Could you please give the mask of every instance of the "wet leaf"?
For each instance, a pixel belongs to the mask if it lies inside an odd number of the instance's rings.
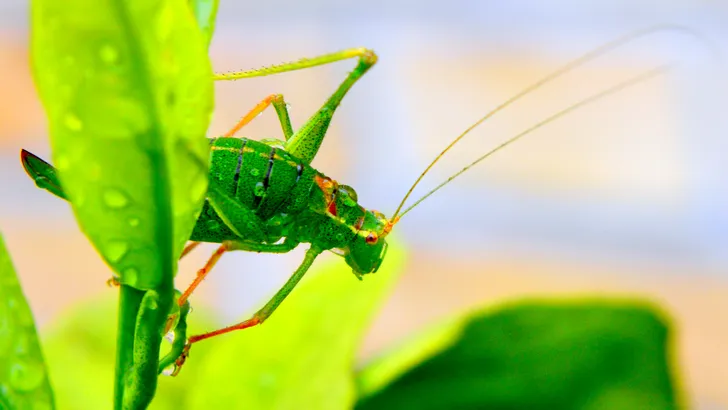
[[[139,289],[152,289],[175,274],[176,261],[199,213],[207,184],[207,149],[205,135],[213,105],[211,70],[204,39],[186,2],[167,0],[102,1],[80,0],[65,1],[39,0],[32,2],[32,59],[34,79],[49,120],[53,157],[63,188],[70,200],[80,226],[123,283]]]
[[[0,409],[54,409],[53,397],[44,360],[38,340],[32,313],[26,301],[2,238],[0,235]]]

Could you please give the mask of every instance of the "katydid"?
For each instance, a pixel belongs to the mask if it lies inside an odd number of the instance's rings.
[[[540,127],[584,105],[666,71],[670,66],[663,66],[626,81],[556,113],[508,140],[468,165],[404,210],[403,206],[421,179],[443,155],[473,129],[507,106],[546,83],[623,44],[659,30],[686,30],[679,27],[663,26],[639,31],[605,44],[571,62],[520,92],[481,118],[450,143],[419,176],[390,218],[379,212],[361,206],[355,190],[330,178],[310,165],[323,141],[335,111],[348,91],[377,61],[377,56],[370,50],[362,48],[349,49],[318,57],[254,70],[215,75],[214,80],[235,80],[293,71],[355,58],[359,63],[317,112],[300,128],[294,132],[283,96],[275,93],[264,99],[223,136],[209,139],[209,186],[204,205],[190,238],[191,243],[182,251],[184,256],[202,242],[221,244],[198,273],[193,282],[177,300],[180,307],[188,308],[188,298],[225,252],[237,250],[273,253],[287,253],[302,243],[311,244],[301,264],[277,293],[248,320],[221,329],[189,337],[176,362],[179,367],[187,356],[190,345],[214,336],[261,324],[273,313],[311,267],[318,255],[327,250],[343,257],[357,278],[377,271],[387,252],[387,236],[401,217],[453,179],[498,150]],[[284,139],[259,141],[235,137],[236,133],[271,105],[275,109],[280,122]],[[66,199],[54,167],[24,149],[20,154],[25,169],[39,187]]]

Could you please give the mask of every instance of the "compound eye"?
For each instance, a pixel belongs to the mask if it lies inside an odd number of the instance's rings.
[[[366,239],[366,243],[372,245],[377,243],[378,239],[377,233],[371,232],[367,235]]]

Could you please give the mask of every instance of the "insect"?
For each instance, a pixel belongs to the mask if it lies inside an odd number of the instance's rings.
[[[391,217],[360,205],[356,190],[330,178],[310,165],[323,141],[335,111],[348,91],[378,60],[372,51],[362,48],[349,49],[318,57],[254,70],[215,75],[215,80],[233,80],[269,75],[308,68],[350,59],[357,59],[358,63],[324,104],[304,125],[294,132],[283,96],[275,93],[262,100],[229,131],[222,136],[209,139],[209,186],[204,205],[182,257],[202,242],[221,244],[177,301],[180,306],[185,306],[191,294],[209,273],[223,254],[230,251],[286,253],[303,243],[311,244],[302,262],[279,291],[248,320],[217,330],[190,337],[177,361],[178,367],[183,363],[192,344],[215,336],[261,324],[268,319],[299,282],[322,252],[329,251],[341,256],[359,279],[378,270],[387,252],[387,236],[402,217],[439,189],[490,155],[544,125],[584,105],[666,71],[670,66],[661,66],[617,85],[558,112],[516,135],[474,161],[403,210],[404,205],[425,174],[457,143],[473,129],[504,108],[542,85],[623,44],[659,30],[685,30],[679,27],[661,26],[639,31],[605,44],[571,62],[512,97],[481,118],[451,142],[421,173]],[[255,140],[234,137],[240,130],[271,105],[276,110],[285,140]],[[53,167],[30,152],[22,150],[21,161],[26,171],[39,187],[65,199],[65,195]]]

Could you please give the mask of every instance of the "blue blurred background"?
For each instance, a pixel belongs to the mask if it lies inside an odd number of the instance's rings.
[[[673,31],[651,35],[602,57],[544,87],[475,130],[432,171],[414,195],[415,199],[481,154],[551,114],[619,82],[664,63],[678,62],[674,71],[591,104],[539,130],[482,163],[407,215],[397,227],[399,243],[411,252],[405,275],[361,349],[363,360],[414,329],[454,311],[513,298],[537,295],[621,295],[645,297],[663,306],[674,319],[677,331],[675,358],[694,409],[728,409],[728,213],[728,130],[726,69],[708,46],[690,35]],[[508,97],[584,52],[625,33],[660,23],[679,23],[700,32],[724,56],[728,55],[728,2],[722,1],[448,1],[279,1],[241,2],[222,0],[211,55],[216,71],[253,68],[362,45],[376,50],[380,62],[358,83],[344,101],[314,165],[332,177],[357,189],[361,203],[390,215],[415,178],[442,148],[474,121]],[[110,273],[78,230],[68,205],[33,187],[17,160],[21,146],[49,158],[46,123],[29,74],[27,2],[2,0],[0,4],[0,204],[0,225],[41,328],[78,300],[111,291],[103,285]],[[323,102],[354,65],[354,61],[282,75],[216,85],[216,109],[209,135],[222,134],[268,93],[282,93],[290,104],[294,128],[301,125]],[[270,297],[300,261],[301,251],[286,255],[231,254],[225,257],[192,300],[197,308],[215,312],[226,321],[235,321]],[[257,138],[282,136],[273,111],[262,114],[242,134]],[[213,248],[204,246],[181,264],[179,288],[185,286]]]

